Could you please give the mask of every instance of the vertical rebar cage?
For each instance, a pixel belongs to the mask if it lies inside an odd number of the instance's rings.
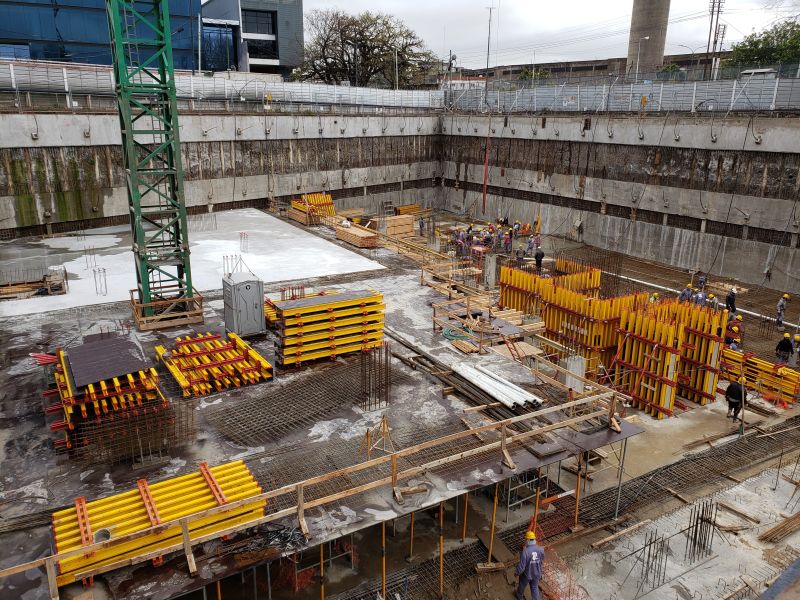
[[[362,351],[360,364],[361,370],[361,376],[360,381],[361,385],[360,404],[361,409],[368,412],[385,408],[389,406],[389,398],[391,374],[391,351],[389,342],[383,342],[380,346]]]
[[[183,184],[183,172],[179,148],[179,136],[168,0],[106,0],[122,139],[123,156],[125,161],[134,254],[136,262],[138,299],[143,305],[164,300],[191,299],[193,295],[190,266]],[[160,309],[147,306],[144,314],[149,317]]]

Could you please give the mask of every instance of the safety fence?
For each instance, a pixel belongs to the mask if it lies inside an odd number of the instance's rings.
[[[800,79],[760,79],[746,77],[742,79],[688,82],[670,82],[644,81],[635,83],[583,84],[543,85],[530,88],[509,91],[491,90],[469,90],[447,93],[446,106],[461,111],[490,113],[537,112],[657,112],[666,111],[675,112],[780,111],[800,108]]]
[[[334,104],[427,109],[441,108],[444,104],[444,92],[437,90],[398,90],[277,81],[268,80],[262,76],[243,73],[234,73],[213,77],[180,72],[174,76],[178,98],[193,98],[199,100],[231,100],[243,102],[322,104]],[[0,91],[11,92],[54,93],[72,95],[113,95],[115,91],[114,75],[110,67],[95,65],[78,65],[47,62],[32,62],[0,61]]]

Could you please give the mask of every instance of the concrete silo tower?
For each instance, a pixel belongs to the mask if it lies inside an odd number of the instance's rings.
[[[639,73],[651,73],[659,69],[663,63],[666,36],[669,17],[670,0],[634,0],[633,4],[626,71],[628,79],[636,79],[637,65]]]

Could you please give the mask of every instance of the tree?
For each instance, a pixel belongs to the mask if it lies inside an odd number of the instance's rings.
[[[395,51],[397,59],[397,71],[400,86],[420,85],[438,64],[437,58],[425,48],[423,41],[415,33],[396,17],[380,13],[364,12],[357,15],[351,15],[339,9],[317,9],[309,12],[306,17],[307,42],[304,51],[304,61],[291,76],[296,80],[316,80],[329,84],[340,84],[344,82],[361,86],[395,87]]]
[[[524,81],[537,80],[542,80],[550,78],[550,72],[546,70],[536,69],[533,70],[526,67],[525,66],[519,76],[519,79]]]
[[[800,61],[800,23],[794,20],[788,20],[777,24],[769,29],[749,35],[741,42],[733,45],[731,55],[727,63],[734,66],[745,66],[787,64],[795,63]]]

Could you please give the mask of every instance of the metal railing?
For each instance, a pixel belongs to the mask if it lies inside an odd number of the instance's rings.
[[[731,111],[782,111],[800,109],[800,79],[762,79],[747,77],[742,79],[689,82],[649,82],[594,85],[564,84],[557,86],[542,86],[510,91],[467,90],[460,92],[448,92],[445,103],[448,108],[461,111],[506,113],[519,112],[633,112],[651,112],[668,111],[672,112]]]
[[[408,108],[441,108],[444,104],[444,92],[439,90],[400,90],[326,85],[322,84],[266,81],[262,78],[242,73],[230,73],[225,76],[192,75],[187,72],[177,72],[175,79],[178,97],[183,99],[254,101],[269,103],[335,104]],[[73,108],[70,95],[114,95],[113,73],[110,67],[91,65],[78,65],[41,62],[0,61],[0,92],[23,93],[52,93],[64,95],[67,108]]]

